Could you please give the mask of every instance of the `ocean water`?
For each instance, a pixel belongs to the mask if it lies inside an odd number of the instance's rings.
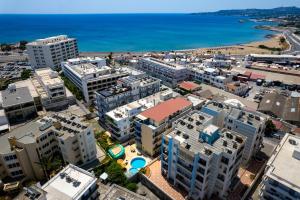
[[[73,15],[0,15],[0,43],[8,43],[23,40],[29,41],[37,39],[61,34],[65,34],[78,39],[79,49],[81,51],[123,52],[134,51],[157,51],[187,49],[238,44],[251,42],[264,39],[266,34],[270,34],[270,31],[254,29],[254,26],[263,24],[250,21],[241,24],[239,20],[245,18],[234,16],[198,15],[182,14],[79,14]]]

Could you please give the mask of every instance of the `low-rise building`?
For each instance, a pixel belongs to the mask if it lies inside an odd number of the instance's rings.
[[[31,64],[35,69],[40,68],[49,67],[53,69],[57,69],[60,68],[60,63],[68,59],[78,57],[79,54],[77,44],[77,40],[74,38],[69,38],[65,35],[56,36],[43,39],[39,39],[32,42],[26,44],[27,53]]]
[[[283,138],[280,143],[273,152],[273,153],[267,164],[263,178],[260,190],[260,199],[264,200],[273,199],[300,199],[300,181],[299,177],[300,157],[300,137],[289,134],[286,134]]]
[[[181,97],[176,97],[178,98],[168,100],[157,105],[149,109],[148,109],[136,116],[135,123],[135,137],[137,148],[141,149],[145,153],[151,156],[159,155],[160,151],[162,134],[168,130],[172,127],[172,122],[189,112],[193,106],[191,102]]]
[[[168,89],[149,96],[133,102],[117,108],[110,111],[106,113],[105,118],[106,125],[113,138],[121,142],[123,142],[133,138],[134,134],[134,117],[144,111],[150,108],[155,106],[163,101],[173,98],[175,95],[171,89]]]
[[[277,118],[280,118],[285,121],[292,124],[300,127],[300,97],[296,96],[291,96],[287,97],[282,94],[280,94],[276,92],[272,92],[264,95],[259,105],[258,110],[259,111],[261,112]]]
[[[246,137],[227,129],[223,129],[216,126],[212,125],[213,117],[207,114],[198,111],[194,111],[174,122],[174,130],[168,134],[164,135],[162,140],[161,161],[161,172],[163,176],[167,178],[169,182],[177,188],[186,192],[188,197],[192,199],[210,199],[213,195],[225,200],[234,186],[234,180],[237,176],[238,170],[241,164]]]
[[[14,129],[7,134],[0,136],[0,178],[10,177],[12,178],[25,177],[28,179],[43,179],[46,175],[42,165],[43,160],[51,158],[54,155],[60,154],[65,162],[78,165],[86,164],[95,160],[96,158],[96,145],[92,127],[83,122],[77,117],[59,113],[55,113],[36,120]]]
[[[248,84],[244,83],[242,83],[238,81],[239,82],[234,82],[228,83],[226,84],[225,89],[226,91],[236,95],[239,96],[243,96],[247,93],[249,88]]]
[[[163,84],[173,88],[175,87],[181,82],[187,79],[188,77],[188,72],[187,68],[182,65],[168,63],[154,58],[141,58],[138,63],[137,68],[147,73],[148,74],[161,80]]]
[[[96,106],[98,111],[98,115],[100,120],[104,121],[105,115],[108,112],[116,108],[137,100],[159,92],[160,88],[160,80],[152,77],[143,75],[144,76],[130,76],[119,79],[117,85],[108,89],[102,90],[96,92]]]
[[[251,111],[241,108],[213,101],[209,102],[209,103],[202,107],[201,111],[207,114],[214,116],[213,124],[219,127],[228,129],[243,135],[247,138],[245,144],[245,149],[243,158],[244,162],[246,162],[261,149],[262,145],[262,140],[265,128],[265,124],[267,119],[268,118],[259,112]]]
[[[96,199],[98,195],[97,188],[97,178],[91,173],[76,166],[69,164],[56,175],[50,179],[50,180],[40,187],[34,185],[24,189],[15,199],[18,200],[55,200],[53,199],[62,200],[62,199],[69,200],[78,200],[82,199],[91,200]]]
[[[41,68],[43,69],[39,69],[35,70],[35,75],[32,79],[32,82],[38,93],[40,97],[42,106],[47,110],[57,110],[68,107],[70,105],[75,104],[76,100],[72,93],[66,88],[65,89],[64,83],[60,77],[59,77],[57,72],[52,70],[49,68]]]
[[[203,64],[208,67],[213,68],[227,68],[231,66],[232,62],[231,60],[226,60],[215,58],[210,58],[212,59],[207,59],[203,61]]]
[[[106,66],[105,60],[97,57],[96,58],[92,58],[86,57],[88,58],[81,58],[71,59],[61,64],[64,74],[83,94],[85,102],[91,103],[95,98],[94,92],[108,88],[117,84],[118,79],[129,75],[128,70],[126,69],[114,69],[110,67]]]
[[[17,88],[15,84],[10,84],[6,90],[1,91],[2,103],[2,107],[4,110],[7,117],[11,123],[14,123],[20,121],[26,120],[34,117],[37,116],[37,110],[36,101],[35,101],[33,96],[28,87],[24,86],[22,87],[18,87]]]
[[[263,54],[249,54],[251,55],[247,55],[245,58],[246,61],[261,62],[270,62],[284,64],[297,61],[298,63],[300,60],[300,56],[298,55],[291,55],[285,54],[285,55]]]

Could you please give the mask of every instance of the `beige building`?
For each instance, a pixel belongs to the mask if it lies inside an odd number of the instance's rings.
[[[171,128],[172,122],[185,114],[190,111],[192,107],[192,103],[184,98],[179,97],[177,98],[168,100],[157,105],[143,112],[136,116],[135,127],[135,136],[137,148],[141,149],[142,151],[151,156],[159,155],[161,145],[162,133],[166,131]]]
[[[90,126],[84,123],[77,117],[56,113],[44,117],[35,121],[30,122],[0,137],[0,178],[10,177],[12,178],[25,177],[29,179],[42,179],[45,175],[42,165],[42,158],[46,159],[57,153],[61,154],[65,162],[79,165],[88,163],[96,159],[96,146],[93,131]]]
[[[59,109],[68,107],[68,106],[76,103],[76,100],[72,93],[66,88],[65,89],[64,83],[60,77],[59,77],[57,72],[52,70],[49,68],[41,68],[43,69],[39,69],[35,70],[35,76],[32,78],[32,82],[38,93],[40,97],[43,107],[47,110],[59,110]]]

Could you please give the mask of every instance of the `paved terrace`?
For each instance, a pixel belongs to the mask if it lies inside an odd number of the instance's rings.
[[[161,162],[162,161],[158,160],[149,165],[149,166],[151,173],[150,177],[149,178],[151,182],[159,188],[166,193],[172,198],[175,200],[184,200],[186,195],[178,190],[178,188],[174,188],[165,178],[161,173]]]

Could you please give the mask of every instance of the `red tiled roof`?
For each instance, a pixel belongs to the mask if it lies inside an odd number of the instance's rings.
[[[142,116],[149,118],[155,121],[159,122],[163,120],[169,116],[192,105],[192,103],[184,98],[179,97],[177,98],[168,100],[157,105],[141,113]]]
[[[283,125],[282,122],[275,120],[272,119],[273,124],[275,125],[276,129],[280,130],[281,129]]]
[[[179,86],[181,88],[188,91],[192,91],[197,89],[200,88],[200,85],[197,84],[193,82],[188,81],[184,81],[180,83]]]
[[[250,79],[255,80],[260,79],[264,79],[267,77],[264,75],[253,73],[252,73],[250,77]]]

